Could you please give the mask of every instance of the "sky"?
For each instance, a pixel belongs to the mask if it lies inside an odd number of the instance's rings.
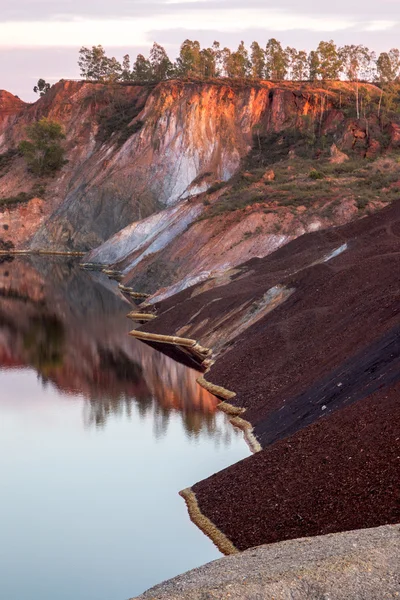
[[[288,45],[309,51],[322,40],[334,39],[339,45],[349,43],[364,44],[379,52],[400,46],[400,21],[399,0],[338,0],[328,2],[311,0],[178,0],[0,0],[0,89],[5,89],[27,101],[36,100],[32,89],[39,77],[53,83],[60,79],[79,78],[77,60],[79,47],[102,44],[109,56],[116,56],[119,60],[128,52],[134,59],[139,52],[147,54],[154,40],[164,46],[172,59],[178,55],[180,43],[187,38],[196,39],[203,45],[211,45],[215,39],[234,50],[242,39],[249,46],[254,39],[264,46],[269,38],[276,37],[284,46]]]

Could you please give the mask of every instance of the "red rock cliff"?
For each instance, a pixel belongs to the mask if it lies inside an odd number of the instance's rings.
[[[34,248],[61,249],[88,249],[93,248],[130,223],[205,190],[216,180],[227,180],[237,171],[241,160],[250,150],[255,135],[304,129],[308,121],[319,122],[324,133],[331,133],[343,126],[344,116],[338,108],[339,96],[346,91],[344,84],[335,84],[328,90],[309,85],[296,86],[290,83],[274,84],[267,82],[252,85],[226,82],[203,83],[170,81],[154,86],[108,86],[83,82],[61,81],[45,96],[32,105],[15,104],[18,110],[12,122],[0,124],[0,150],[12,149],[24,137],[26,125],[43,116],[60,121],[66,130],[67,163],[57,177],[46,182],[46,201],[39,218],[27,219],[28,227],[10,210],[1,216],[1,224],[8,226],[7,234],[16,246],[29,245]],[[11,167],[0,179],[0,196],[13,196],[22,191],[30,192],[35,182],[27,171],[22,159],[17,157]],[[378,90],[371,85],[370,94],[377,94]]]

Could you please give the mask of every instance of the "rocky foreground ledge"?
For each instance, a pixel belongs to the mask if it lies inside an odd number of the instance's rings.
[[[257,547],[236,555],[225,557],[163,583],[147,591],[136,599],[169,600],[243,599],[308,600],[386,600],[400,597],[400,524],[309,538],[305,538]]]

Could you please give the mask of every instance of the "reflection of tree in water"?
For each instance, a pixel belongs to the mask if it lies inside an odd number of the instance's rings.
[[[180,414],[185,431],[192,438],[197,438],[204,434],[215,439],[217,443],[228,444],[235,432],[224,416],[216,413],[217,399],[197,384],[197,373],[159,353],[152,352],[152,359],[146,366],[146,370],[123,353],[103,349],[100,351],[101,363],[100,373],[118,382],[117,388],[112,395],[108,384],[106,394],[99,394],[87,399],[84,416],[86,426],[104,427],[110,417],[138,418],[152,421],[155,438],[160,439],[167,433],[172,414]]]
[[[145,405],[151,402],[151,395],[143,376],[143,370],[141,366],[130,358],[121,350],[112,351],[107,348],[98,348],[99,362],[98,368],[93,375],[95,393],[87,401],[84,419],[87,426],[103,427],[110,416],[126,416],[131,419],[132,413],[132,404],[140,403]]]
[[[28,330],[24,333],[23,340],[23,344],[24,348],[28,353],[31,364],[44,376],[53,369],[62,366],[65,343],[65,331],[63,323],[54,315],[44,314],[40,316],[35,316],[30,320]]]
[[[234,435],[232,427],[216,411],[217,400],[196,383],[197,373],[149,347],[129,339],[126,317],[129,307],[110,286],[109,280],[98,273],[88,275],[72,261],[31,258],[0,264],[0,332],[2,336],[2,354],[9,365],[26,365],[35,369],[44,385],[53,385],[64,395],[83,398],[85,402],[84,420],[87,426],[104,427],[112,416],[151,421],[156,438],[160,438],[172,427],[178,413],[187,435],[194,439],[204,434],[224,443],[226,435]]]

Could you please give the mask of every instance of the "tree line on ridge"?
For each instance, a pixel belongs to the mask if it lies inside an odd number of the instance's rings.
[[[346,45],[339,47],[332,41],[321,41],[316,49],[309,52],[290,47],[284,48],[278,40],[271,38],[263,48],[258,42],[253,42],[248,50],[242,40],[236,50],[232,51],[226,47],[222,48],[216,40],[211,47],[201,48],[199,41],[185,40],[181,45],[178,58],[173,63],[162,45],[154,43],[147,58],[140,53],[132,64],[128,53],[123,57],[122,64],[114,57],[108,57],[102,45],[80,48],[78,62],[82,78],[91,81],[155,82],[175,78],[211,79],[220,77],[279,81],[284,80],[305,81],[346,79],[352,81],[376,81],[382,83],[392,83],[400,78],[400,51],[395,48],[377,55],[364,45]]]

